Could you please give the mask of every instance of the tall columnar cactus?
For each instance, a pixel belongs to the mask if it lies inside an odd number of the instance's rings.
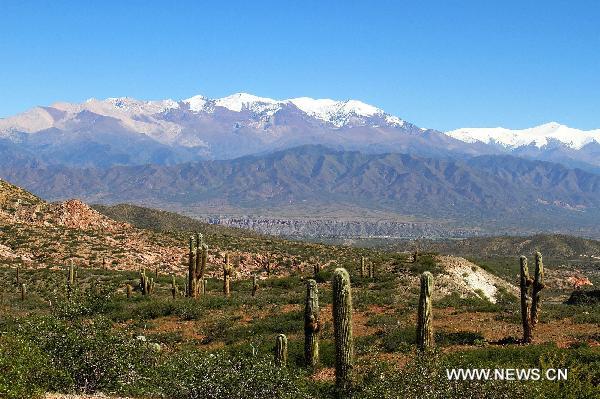
[[[313,266],[313,274],[315,279],[316,279],[318,275],[321,271],[321,264],[317,262]]]
[[[375,267],[373,262],[371,260],[368,265],[368,270],[369,278],[373,279],[375,275]]]
[[[425,272],[421,275],[420,284],[420,292],[418,312],[417,329],[416,333],[417,337],[417,345],[420,350],[424,350],[433,346],[434,342],[432,316],[432,301],[431,297],[433,289],[433,275],[429,272]]]
[[[223,266],[223,292],[225,296],[229,296],[230,294],[230,280],[233,273],[233,267],[230,265],[229,260],[229,254],[226,254],[225,258],[225,262]]]
[[[252,294],[253,298],[255,296],[257,292],[259,287],[258,283],[258,279],[256,275],[253,276],[252,285]]]
[[[194,244],[195,241],[194,236],[191,236],[189,240],[189,253],[188,274],[188,278],[187,297],[196,297],[196,260]]]
[[[530,314],[530,308],[531,302],[528,293],[528,289],[532,282],[531,278],[529,276],[527,258],[524,256],[520,256],[520,292],[521,310],[521,314],[523,329],[523,343],[530,343],[532,340],[532,330]]]
[[[333,301],[333,316],[336,359],[335,363],[336,373],[336,389],[341,395],[345,395],[349,393],[351,389],[353,362],[352,312],[352,299],[349,273],[343,268],[337,268],[334,272],[332,281]]]
[[[142,294],[143,295],[147,295],[148,293],[147,288],[148,290],[148,281],[147,277],[145,273],[145,269],[142,269],[140,272],[140,286]]]
[[[155,284],[154,278],[149,278],[147,281],[148,286],[147,287],[147,294],[149,295],[153,293],[154,292]]]
[[[20,269],[18,266],[16,269],[16,284],[19,285],[20,283]]]
[[[208,282],[208,279],[203,279],[202,288],[202,294],[205,295],[206,295]]]
[[[133,287],[129,284],[127,284],[126,287],[126,294],[127,298],[131,298],[133,293]]]
[[[197,233],[196,236],[196,240],[195,269],[196,287],[198,292],[200,292],[200,288],[198,282],[201,276],[202,251],[203,243],[203,236],[201,233]]]
[[[196,276],[198,288],[198,292],[203,295],[205,293],[204,282],[204,277],[206,270],[207,263],[208,257],[208,246],[203,243],[200,248],[200,262],[199,269],[196,270]]]
[[[531,279],[528,270],[526,257],[520,256],[520,280],[521,302],[521,315],[523,327],[523,343],[531,343],[533,339],[533,331],[538,321],[541,304],[540,292],[545,286],[543,282],[544,272],[542,256],[539,251],[535,253],[535,270],[534,279]]]
[[[25,283],[21,283],[20,287],[21,301],[24,301],[26,298],[27,291]]]
[[[287,363],[288,341],[286,336],[284,334],[280,334],[276,337],[276,341],[274,355],[275,359],[275,364],[280,367],[286,367]]]
[[[67,283],[71,288],[74,286],[75,282],[75,268],[73,264],[74,263],[71,263],[68,270]]]
[[[174,298],[175,300],[178,294],[178,290],[175,278],[175,275],[172,275],[171,288],[171,292],[173,300]]]
[[[543,281],[544,277],[544,270],[542,256],[541,252],[536,252],[535,257],[535,272],[533,284],[532,289],[532,298],[530,314],[531,320],[531,325],[532,329],[537,325],[541,304],[540,292],[545,286]]]
[[[305,345],[304,347],[305,361],[308,366],[315,367],[319,360],[319,339],[318,339],[320,328],[318,289],[317,282],[312,279],[308,279],[307,284],[304,319]]]
[[[361,256],[360,265],[360,277],[363,278],[364,278],[366,274],[366,270],[365,257],[363,256]]]

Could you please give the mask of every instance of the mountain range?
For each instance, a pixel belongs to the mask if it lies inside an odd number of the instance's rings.
[[[559,232],[598,237],[600,233],[600,130],[581,131],[554,123],[523,130],[468,128],[445,132],[421,128],[371,105],[355,100],[340,101],[305,98],[277,100],[240,93],[217,99],[196,96],[183,100],[142,101],[129,98],[90,99],[81,104],[61,103],[31,109],[19,115],[0,120],[0,176],[49,200],[63,200],[75,197],[94,203],[127,203],[158,207],[236,227],[252,226],[263,233],[303,231],[311,235],[384,235],[437,236],[486,234],[492,232],[520,233]],[[316,226],[310,219],[330,219]]]
[[[172,165],[184,162],[214,159],[231,159],[247,155],[257,155],[308,144],[318,144],[341,150],[357,150],[367,153],[405,153],[425,157],[466,159],[473,156],[497,154],[509,154],[527,158],[556,162],[594,172],[600,172],[600,130],[583,131],[552,123],[525,130],[466,128],[445,133],[418,127],[377,107],[355,100],[338,101],[327,99],[297,98],[285,100],[275,100],[244,93],[239,93],[212,100],[199,95],[180,101],[171,100],[145,101],[128,98],[91,99],[81,103],[61,103],[33,108],[21,114],[0,120],[0,154],[14,162],[83,167],[102,167],[151,164]]]
[[[59,200],[76,197],[88,202],[109,203],[127,202],[174,210],[197,217],[224,214],[286,216],[286,212],[321,217],[335,210],[345,209],[345,215],[354,220],[365,218],[368,211],[416,219],[448,223],[454,228],[479,226],[479,230],[490,231],[500,226],[508,231],[564,231],[596,236],[600,219],[600,176],[554,163],[528,160],[512,156],[482,156],[461,160],[447,160],[402,154],[367,154],[355,151],[342,151],[310,145],[280,151],[265,155],[243,157],[231,160],[211,160],[170,165],[116,166],[108,168],[79,168],[64,166],[9,168],[0,167],[0,172],[8,181],[26,187],[44,198]]]

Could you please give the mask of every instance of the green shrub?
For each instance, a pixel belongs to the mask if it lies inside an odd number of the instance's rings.
[[[155,350],[150,348],[148,344],[132,337],[114,332],[110,323],[101,319],[75,321],[71,322],[48,317],[28,320],[19,326],[19,333],[44,352],[53,366],[69,377],[73,385],[61,387],[63,391],[74,389],[81,392],[94,392],[98,390],[122,390],[131,385],[135,385],[140,378],[144,369],[148,364],[153,362],[156,355]]]
[[[54,368],[50,358],[38,347],[21,337],[9,336],[0,336],[0,397],[8,399],[35,398],[40,397],[47,391],[71,386],[71,381],[65,374]]]
[[[386,352],[401,352],[405,353],[409,352],[416,341],[416,329],[413,327],[393,327],[380,332],[382,349]]]
[[[149,391],[154,392],[161,397],[176,399],[215,399],[226,398],[231,399],[300,398],[305,397],[298,372],[291,372],[284,368],[276,367],[269,358],[230,356],[223,352],[207,354],[192,351],[188,351],[175,356],[171,356],[156,368],[156,374],[149,382]]]
[[[435,261],[435,256],[427,254],[428,255],[423,255],[419,256],[417,262],[413,263],[409,266],[409,270],[413,273],[419,275],[426,271],[431,272],[434,276],[443,273],[443,268]]]
[[[435,343],[442,346],[453,345],[472,345],[486,341],[484,337],[481,333],[466,331],[450,332],[440,331],[436,331],[434,335],[435,335]]]

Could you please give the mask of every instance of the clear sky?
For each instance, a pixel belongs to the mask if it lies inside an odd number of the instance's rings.
[[[420,126],[445,130],[468,126],[504,126],[517,129],[553,121],[584,129],[600,128],[600,1],[484,1],[323,1],[54,1],[0,0],[0,117],[11,115],[36,105],[48,105],[58,101],[79,102],[91,97],[101,98],[127,96],[143,99],[182,99],[198,94],[217,98],[240,91],[278,99],[302,96],[341,99],[355,98],[380,107]]]

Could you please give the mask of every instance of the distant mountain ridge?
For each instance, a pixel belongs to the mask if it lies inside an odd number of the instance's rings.
[[[486,231],[503,225],[507,232],[561,231],[589,235],[597,235],[600,218],[600,176],[554,163],[527,160],[510,156],[482,156],[460,161],[417,157],[404,154],[367,154],[355,151],[337,151],[321,146],[304,146],[260,156],[249,156],[231,160],[193,162],[169,166],[154,165],[80,169],[60,166],[0,167],[1,176],[46,198],[55,200],[76,197],[95,203],[117,203],[122,202],[159,207],[197,216],[217,215],[231,208],[239,214],[265,214],[272,210],[292,209],[316,217],[321,212],[346,206],[356,218],[368,209],[437,220],[443,220],[456,226],[477,226]]]
[[[526,129],[517,129],[513,130],[499,127],[493,128],[462,128],[445,133],[450,136],[466,142],[481,142],[487,144],[495,144],[512,149],[525,146],[534,146],[538,148],[551,145],[555,141],[563,144],[572,149],[578,150],[587,145],[594,144],[600,144],[600,129],[590,130],[586,131],[573,128],[554,122],[549,123]]]
[[[562,163],[571,167],[579,167],[596,173],[600,173],[600,129],[586,130],[575,129],[555,122],[551,122],[531,128],[513,130],[499,127],[495,128],[462,128],[445,133],[450,136],[467,143],[483,144],[496,149],[500,152],[527,158],[543,160]]]

